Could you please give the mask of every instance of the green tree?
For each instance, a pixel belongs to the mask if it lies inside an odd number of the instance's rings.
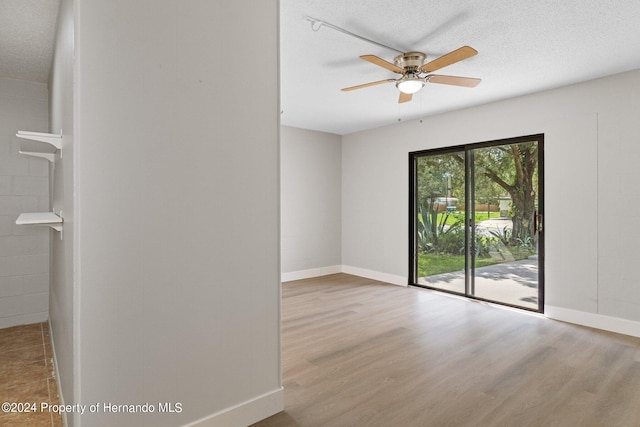
[[[458,207],[464,203],[464,166],[457,161],[455,154],[441,154],[432,156],[427,156],[417,159],[416,167],[417,177],[417,202],[418,220],[417,224],[418,244],[422,252],[433,251],[451,251],[458,254],[463,244],[459,242],[461,235],[464,241],[464,235],[459,233],[462,228],[463,220],[456,217],[455,221],[448,223],[448,214],[437,214],[444,209],[444,205],[437,203],[450,196],[449,203],[454,204]]]
[[[507,192],[512,200],[513,220],[512,242],[518,241],[534,240],[535,234],[533,219],[536,211],[537,193],[538,145],[536,141],[523,143],[497,146],[477,150],[475,154],[476,172],[488,178]]]
[[[444,154],[422,157],[418,159],[416,167],[418,180],[417,184],[419,202],[426,203],[430,200],[433,204],[437,198],[449,196],[456,198],[463,203],[464,199],[464,188],[465,178],[464,163],[461,165],[458,159],[459,155],[455,153],[450,154]]]

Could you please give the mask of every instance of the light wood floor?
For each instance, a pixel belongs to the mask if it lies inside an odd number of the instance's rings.
[[[285,411],[261,422],[255,426],[605,426],[640,426],[640,339],[609,333],[441,295],[421,289],[399,287],[343,274],[283,284],[282,332]]]

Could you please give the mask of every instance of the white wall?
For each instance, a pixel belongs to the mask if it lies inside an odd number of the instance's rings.
[[[547,312],[556,317],[607,328],[607,323],[629,320],[627,333],[640,334],[640,289],[635,263],[640,232],[633,220],[640,216],[640,193],[636,184],[640,179],[639,157],[640,127],[640,70],[628,73],[424,119],[343,136],[343,236],[342,257],[345,265],[406,279],[408,271],[408,154],[412,151],[541,133],[545,134],[546,291]]]
[[[65,356],[73,351],[73,401],[64,390],[66,403],[112,402],[118,404],[181,402],[183,411],[177,414],[113,414],[102,412],[69,417],[74,426],[117,425],[121,426],[246,425],[281,410],[279,319],[279,162],[278,5],[277,1],[162,1],[75,2],[75,58],[72,99],[57,100],[55,124],[68,121],[69,106],[73,110],[72,155],[63,150],[66,164],[59,207],[74,212],[65,223],[65,245],[57,254],[56,289],[60,289],[60,308],[73,311],[73,325],[69,327],[68,312],[58,313]],[[240,90],[231,87],[229,63],[247,59],[261,68]],[[62,65],[65,75],[58,97],[67,97],[69,70]],[[256,233],[256,206],[260,207],[260,225]],[[74,231],[67,241],[69,226]],[[71,333],[71,347],[65,342]],[[69,170],[74,180],[66,179]]]
[[[80,257],[80,251],[74,251],[76,206],[74,198],[74,159],[76,152],[74,146],[74,72],[74,19],[73,0],[61,0],[59,10],[54,53],[50,78],[50,132],[55,133],[63,132],[63,156],[56,156],[56,164],[52,180],[52,202],[55,212],[61,212],[64,219],[62,241],[57,233],[53,235],[51,257],[51,279],[49,307],[51,328],[62,399],[66,402],[76,403],[74,366],[80,363],[78,351],[73,346],[78,344],[73,335],[77,331],[74,327],[74,290],[78,293],[77,277],[74,273],[74,261]]]
[[[0,328],[45,321],[48,317],[49,283],[49,227],[16,226],[15,221],[20,213],[50,211],[49,190],[49,165],[47,160],[18,154],[21,139],[15,137],[17,130],[48,132],[48,97],[46,84],[4,78],[0,78]]]
[[[341,137],[338,135],[282,126],[281,134],[281,244],[283,280],[289,280],[315,275],[340,271],[341,258]],[[259,206],[253,206],[259,220]]]
[[[635,264],[638,260],[640,236],[640,231],[637,226],[640,215],[640,72],[622,74],[617,80],[603,81],[600,89],[607,94],[608,104],[598,111],[598,168],[597,179],[598,207],[598,270],[597,307],[598,312],[606,315],[640,321],[640,279]]]

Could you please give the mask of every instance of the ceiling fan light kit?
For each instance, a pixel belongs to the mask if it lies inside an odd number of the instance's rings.
[[[417,78],[413,77],[404,77],[396,82],[396,87],[402,92],[406,94],[413,94],[418,92],[424,87],[425,83],[424,79]]]

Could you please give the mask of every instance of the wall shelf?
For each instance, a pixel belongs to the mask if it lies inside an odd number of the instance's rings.
[[[39,145],[31,143],[27,146],[21,145],[20,154],[48,159],[50,163],[55,163],[55,152],[59,150],[62,157],[61,149],[62,147],[62,132],[59,134],[55,134],[25,131],[17,131],[16,136],[20,138],[44,143],[50,145],[43,150]],[[15,223],[20,225],[47,226],[59,232],[62,240],[63,220],[61,210],[59,215],[54,212],[23,213],[18,216]]]
[[[60,134],[41,133],[37,132],[22,131],[18,131],[16,135],[17,137],[34,141],[42,142],[48,144],[53,148],[53,152],[48,150],[30,149],[26,149],[21,145],[21,149],[18,153],[42,158],[44,158],[53,163],[55,162],[55,150],[61,150],[62,146],[62,135]]]
[[[61,232],[63,225],[63,219],[58,215],[52,212],[39,212],[37,213],[23,213],[19,215],[16,221],[16,225],[29,225],[48,226],[57,231]]]

